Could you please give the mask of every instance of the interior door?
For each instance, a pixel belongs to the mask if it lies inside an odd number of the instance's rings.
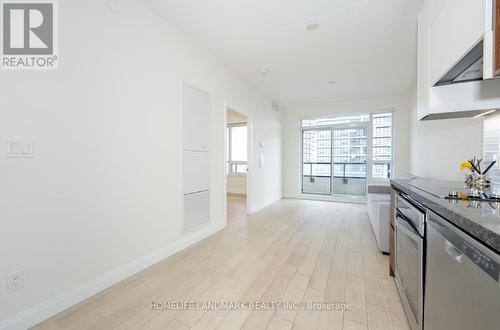
[[[366,195],[367,171],[367,156],[368,126],[355,126],[345,128],[333,129],[333,169],[332,188],[333,194],[360,195]]]

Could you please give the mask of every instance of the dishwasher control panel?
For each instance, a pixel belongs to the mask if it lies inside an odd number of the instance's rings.
[[[493,260],[484,253],[480,251],[476,248],[467,242],[462,240],[461,248],[463,253],[467,256],[478,266],[491,277],[498,282],[500,273],[500,267],[498,263]]]
[[[450,255],[454,254],[458,262],[462,263],[462,261],[458,261],[465,256],[469,259],[497,283],[500,281],[500,265],[498,261],[500,259],[494,259],[485,252],[486,248],[482,251],[474,244],[461,237],[458,233],[451,230],[447,227],[434,221],[430,221],[436,224],[435,228],[454,248],[459,253],[447,251]]]

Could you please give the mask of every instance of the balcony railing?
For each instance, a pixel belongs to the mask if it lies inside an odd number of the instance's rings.
[[[303,165],[310,165],[309,174],[302,173],[304,177],[327,177],[349,179],[367,179],[366,173],[366,169],[362,172],[351,171],[347,171],[346,169],[348,165],[363,165],[366,167],[367,163],[365,162],[341,162],[343,163],[337,162],[332,163],[330,162],[303,162]],[[333,175],[329,174],[325,174],[319,173],[313,175],[312,170],[313,172],[313,165],[328,165],[331,173],[331,165],[341,165],[342,167],[341,175],[339,175],[337,171],[333,170]],[[360,173],[360,175],[352,174],[354,173]]]
[[[304,169],[309,166],[308,171],[303,171],[302,188],[303,193],[327,195],[335,194],[356,195],[365,195],[366,191],[367,174],[366,167],[366,162],[304,162]],[[362,166],[365,170],[357,170],[349,169],[349,166]],[[315,169],[313,174],[313,166],[326,166],[325,171]]]

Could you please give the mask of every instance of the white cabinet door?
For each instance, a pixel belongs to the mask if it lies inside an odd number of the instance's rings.
[[[183,193],[187,194],[195,192],[206,191],[210,188],[210,152],[188,151],[184,151],[183,184]]]
[[[445,0],[431,25],[430,38],[430,82],[433,86],[478,43],[483,37],[485,32],[486,8],[486,0]],[[438,7],[440,3],[436,3],[434,8]]]
[[[500,108],[500,79],[492,80],[478,81],[434,87],[430,88],[429,101],[431,115],[456,113],[451,117],[457,117],[458,112],[477,111],[481,111]],[[438,119],[439,116],[433,116]]]
[[[209,148],[211,128],[211,96],[204,92],[186,84],[183,88],[183,181],[184,203],[184,232],[186,233],[210,222],[210,155]]]
[[[431,68],[433,64],[433,57],[431,56],[432,16],[438,5],[434,4],[434,10],[432,7],[433,2],[438,0],[428,0],[424,2],[418,18],[418,71],[417,94],[417,115],[419,120],[427,118],[428,119],[450,118],[475,115],[470,111],[483,111],[496,108],[500,108],[500,79],[487,81],[478,81],[433,87],[433,83],[431,79]],[[440,17],[441,11],[445,9],[445,5],[449,2],[463,2],[463,0],[446,0],[437,17]],[[483,0],[475,0],[475,3],[483,2]]]
[[[210,95],[186,84],[185,83],[183,90],[183,145],[185,150],[208,151],[210,147],[211,112],[211,99]]]
[[[493,75],[496,77],[500,78],[500,0],[496,0],[495,4],[494,13],[494,28],[493,26],[494,32],[494,66]]]
[[[432,24],[435,20],[441,9],[446,0],[429,0],[428,3],[429,1],[428,7],[429,5],[430,24]]]
[[[418,17],[418,65],[417,98],[417,113],[418,119],[425,118],[430,113],[429,104],[429,91],[430,87],[429,72],[430,60],[429,62],[430,42],[430,1],[425,1]]]

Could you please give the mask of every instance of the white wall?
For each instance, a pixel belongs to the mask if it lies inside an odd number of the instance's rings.
[[[395,135],[394,139],[395,147],[394,153],[395,161],[395,176],[408,172],[410,168],[410,117],[409,119],[411,105],[408,93],[401,95],[345,101],[333,102],[321,104],[288,108],[283,111],[283,195],[286,197],[297,197],[300,193],[300,151],[301,145],[300,120],[304,117],[322,116],[338,114],[361,113],[367,113],[384,109],[388,109],[395,110]]]
[[[247,194],[247,175],[227,175],[227,192],[231,193],[240,194]],[[247,118],[237,112],[233,111],[228,111],[227,121],[229,125],[230,124],[247,123]]]
[[[20,270],[25,271],[25,288],[7,295],[4,284],[0,286],[0,320],[6,318],[81,285],[111,272],[120,267],[129,271],[141,263],[125,266],[147,256],[158,256],[182,240],[182,84],[186,82],[211,94],[213,103],[212,131],[211,220],[216,229],[225,224],[225,101],[251,114],[254,122],[254,144],[265,142],[265,148],[256,148],[255,153],[265,153],[267,162],[264,168],[254,167],[254,209],[270,204],[281,197],[281,133],[280,114],[273,110],[270,100],[231,72],[140,2],[132,0],[120,0],[120,12],[115,14],[108,10],[104,0],[66,0],[60,2],[60,69],[52,72],[1,72],[0,77],[0,144],[3,155],[0,159],[0,283],[5,283],[7,274]],[[28,138],[34,141],[34,159],[5,159],[5,143],[8,138]],[[64,303],[57,298],[46,306]]]
[[[411,172],[416,175],[426,178],[439,180],[456,181],[460,181],[464,180],[465,173],[460,171],[459,167],[461,162],[468,160],[475,156],[481,158],[483,153],[482,147],[483,131],[483,118],[476,118],[452,119],[432,121],[418,121],[417,118],[416,88],[411,93],[412,102],[411,125],[412,129],[411,134]]]

